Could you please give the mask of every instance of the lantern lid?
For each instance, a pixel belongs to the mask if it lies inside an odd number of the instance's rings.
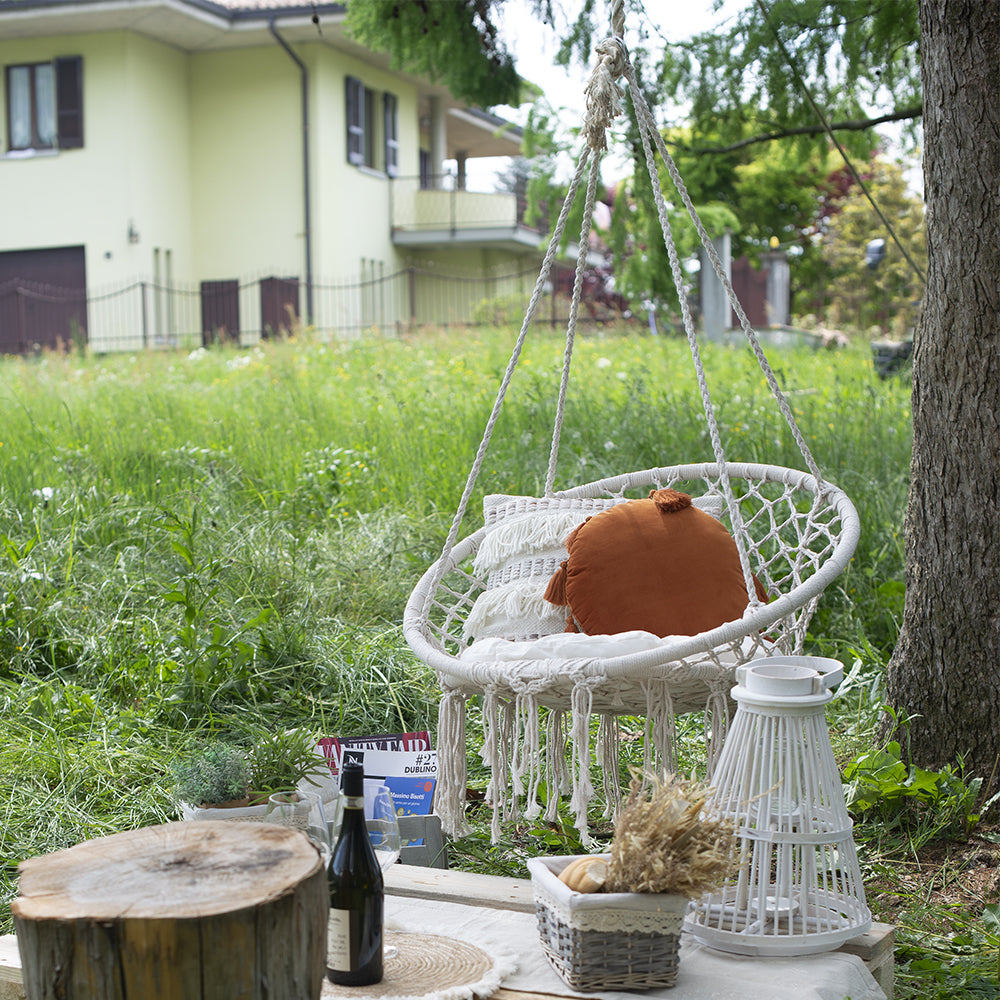
[[[757,659],[736,670],[737,687],[732,692],[737,700],[760,704],[786,704],[790,702],[805,705],[822,704],[832,699],[832,690],[843,679],[843,665],[835,659],[807,656],[780,656]]]

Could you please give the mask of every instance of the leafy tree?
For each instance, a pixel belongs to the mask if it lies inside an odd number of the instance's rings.
[[[847,187],[835,154],[826,147],[773,143],[717,155],[691,151],[691,129],[671,129],[665,137],[686,186],[701,215],[708,211],[718,214],[724,208],[730,219],[722,224],[731,231],[733,256],[747,255],[754,263],[776,243],[793,255],[797,294],[792,304],[795,311],[815,311],[816,287],[825,290],[820,238]],[[676,223],[680,229],[691,232],[690,248],[693,252],[699,246],[686,217]],[[706,225],[713,237],[720,230]]]
[[[731,152],[777,138],[792,137],[802,146],[818,138],[825,144],[825,127],[816,114],[819,109],[844,143],[860,154],[871,154],[875,141],[870,131],[875,124],[917,119],[921,113],[916,4],[911,0],[761,0],[751,3],[726,26],[696,36],[681,45],[662,45],[657,77],[662,91],[672,96],[664,113],[679,115],[692,127],[691,147],[706,152]]]
[[[518,104],[520,97],[520,82],[513,59],[500,39],[492,17],[501,0],[351,0],[347,7],[347,26],[352,35],[368,47],[389,53],[397,67],[445,82],[451,92],[473,104],[483,106]]]
[[[733,235],[733,253],[756,260],[775,240],[794,255],[793,311],[821,312],[828,287],[821,237],[853,178],[819,121],[809,96],[825,109],[846,152],[866,166],[881,145],[870,124],[919,114],[916,7],[912,0],[801,0],[752,5],[721,30],[702,34],[681,45],[665,45],[654,24],[643,15],[629,19],[641,35],[631,54],[647,103],[658,110],[666,138],[690,194],[712,236],[727,228]],[[633,147],[634,178],[617,192],[618,204],[627,203],[630,211],[616,213],[612,240],[620,281],[632,295],[670,302],[674,297],[638,137],[626,115],[626,140]],[[594,40],[608,34],[607,6],[587,1],[576,21],[565,27],[561,60],[577,58],[591,64]],[[671,213],[679,245],[695,250],[684,211]],[[892,104],[885,114],[870,117],[861,108],[878,100]],[[668,180],[667,201],[678,201]],[[547,17],[553,16],[547,4],[538,4]]]
[[[899,339],[914,329],[923,295],[923,280],[913,265],[925,272],[927,255],[923,203],[908,193],[902,166],[879,158],[867,180],[868,188],[885,216],[890,220],[896,237],[909,253],[910,261],[889,237],[867,200],[855,186],[832,217],[823,239],[822,255],[829,268],[826,317],[833,326],[875,328],[876,332]],[[880,238],[884,245],[884,259],[866,258],[867,244]]]
[[[803,143],[832,131],[847,150],[868,155],[875,146],[865,131],[880,122],[924,118],[924,162],[928,264],[924,304],[914,337],[913,456],[906,522],[906,597],[902,630],[886,676],[889,700],[907,720],[904,743],[911,758],[931,768],[961,759],[974,772],[997,781],[997,748],[1000,743],[1000,674],[994,665],[1000,632],[1000,452],[1000,303],[995,275],[1000,272],[1000,158],[990,137],[1000,134],[1000,4],[969,0],[755,0],[723,31],[698,36],[686,46],[665,47],[659,80],[678,108],[690,100],[691,147],[699,152],[729,153],[784,136]],[[748,129],[745,108],[760,109]],[[886,721],[885,736],[897,729],[895,720]]]
[[[995,144],[984,137],[1000,135],[1000,5],[969,0],[919,0],[924,103],[924,171],[927,214],[928,269],[925,302],[914,340],[913,385],[913,452],[906,522],[906,592],[902,630],[887,672],[889,702],[910,718],[906,735],[912,757],[927,767],[962,759],[971,771],[995,782],[1000,730],[1000,673],[995,666],[1000,627],[1000,301],[996,276],[1000,271],[1000,161]],[[982,789],[988,798],[996,786]]]

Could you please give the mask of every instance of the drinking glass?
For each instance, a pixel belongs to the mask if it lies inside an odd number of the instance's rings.
[[[366,821],[370,839],[380,866],[384,873],[399,858],[401,846],[399,829],[394,802],[389,787],[381,784],[376,790],[371,806],[371,812]]]
[[[317,793],[300,791],[296,793],[276,793],[269,796],[267,810],[263,821],[299,829],[304,832],[319,850],[323,859],[324,869],[329,863],[332,851],[331,833],[321,798]]]
[[[390,790],[386,785],[379,785],[376,790],[370,806],[370,814],[366,820],[370,840],[381,869],[384,873],[400,856],[401,842],[396,810]],[[398,953],[398,949],[395,945],[384,944],[384,961],[391,961]]]

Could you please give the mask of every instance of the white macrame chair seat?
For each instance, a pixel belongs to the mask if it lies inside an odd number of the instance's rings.
[[[403,617],[404,636],[416,655],[435,670],[442,689],[438,729],[439,781],[435,807],[447,832],[456,837],[467,831],[464,810],[467,770],[465,730],[466,700],[481,695],[484,733],[483,760],[492,775],[486,801],[493,809],[493,837],[498,838],[501,823],[542,814],[536,795],[543,781],[549,791],[546,817],[554,820],[558,794],[570,794],[578,829],[587,838],[587,807],[596,792],[588,778],[593,745],[590,717],[600,716],[597,743],[604,781],[603,799],[610,812],[621,797],[617,777],[618,716],[637,716],[645,718],[645,767],[675,767],[674,715],[706,710],[707,767],[718,756],[728,723],[736,667],[759,656],[802,652],[810,618],[824,589],[845,568],[856,546],[860,525],[854,506],[844,492],[801,471],[770,465],[709,463],[658,468],[630,473],[557,492],[555,498],[625,497],[671,486],[699,496],[723,496],[723,471],[741,508],[755,573],[775,600],[749,609],[744,617],[698,635],[668,637],[655,649],[619,656],[584,659],[483,660],[462,658],[470,642],[463,634],[464,622],[486,582],[471,566],[487,527],[476,530],[426,571],[411,594]]]
[[[483,732],[482,758],[491,773],[485,801],[492,809],[492,838],[498,840],[504,821],[541,816],[540,785],[546,785],[545,818],[555,820],[560,796],[571,794],[570,807],[584,843],[589,843],[588,808],[596,793],[590,777],[593,750],[602,773],[606,817],[619,805],[619,716],[643,718],[644,770],[675,767],[675,715],[705,710],[706,765],[710,773],[725,736],[736,667],[761,655],[801,653],[809,622],[823,591],[848,565],[861,532],[856,510],[845,493],[822,477],[711,241],[700,220],[641,93],[624,44],[623,0],[612,0],[612,37],[596,48],[601,57],[588,84],[585,147],[554,230],[509,363],[440,558],[427,569],[410,595],[404,614],[404,637],[416,655],[435,670],[442,690],[437,737],[440,776],[434,804],[446,833],[459,837],[468,831],[464,812],[467,772],[466,709],[469,698],[480,697]],[[485,526],[460,540],[459,533],[504,399],[564,231],[568,213],[588,164],[589,172],[566,345],[544,496],[554,500],[643,498],[652,489],[672,487],[695,496],[719,498],[723,520],[735,540],[749,600],[744,616],[697,635],[668,637],[641,652],[573,658],[471,658],[464,624],[487,583],[472,562],[489,529]],[[629,83],[657,211],[696,374],[715,461],[636,471],[559,491],[554,486],[565,400],[601,156],[606,146],[606,129],[621,109],[621,92],[616,81],[623,74]],[[806,464],[807,472],[772,465],[731,463],[725,457],[684,287],[685,278],[672,237],[654,147],[666,167]],[[755,594],[755,575],[771,598],[763,604]]]

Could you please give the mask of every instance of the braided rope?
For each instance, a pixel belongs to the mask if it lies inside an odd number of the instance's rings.
[[[721,471],[720,481],[732,524],[732,533],[736,544],[750,609],[756,608],[759,604],[747,550],[742,514],[733,494],[720,433],[698,346],[696,333],[684,287],[684,280],[660,183],[650,136],[656,129],[649,109],[641,95],[631,63],[627,63],[625,73],[633,92],[633,99],[651,187],[656,205],[661,231],[666,248],[695,370],[714,455]]]
[[[653,121],[652,115],[638,85],[632,63],[626,62],[625,75],[631,89],[632,100],[638,118],[644,122],[693,223],[708,257],[725,289],[730,303],[740,322],[742,331],[746,337],[804,460],[817,482],[823,484],[823,477],[799,428],[786,398],[779,385],[739,300],[711,239],[700,219],[677,167]],[[647,163],[658,205],[662,196],[659,183],[659,173],[648,150]],[[700,367],[700,359],[695,358],[696,367]]]
[[[524,342],[564,232],[569,213],[584,172],[590,162],[586,202],[576,269],[561,383],[546,483],[546,494],[553,489],[558,450],[585,264],[601,154],[607,147],[605,130],[622,109],[622,93],[617,81],[627,63],[622,36],[624,32],[624,0],[614,0],[612,7],[612,26],[615,37],[597,46],[601,57],[587,85],[587,112],[584,127],[585,143],[551,238],[516,341],[440,557],[436,565],[434,584],[428,591],[424,612],[429,610],[433,591],[446,573],[448,559],[457,541],[461,524],[484,461],[508,388],[522,351]]]
[[[745,525],[730,484],[720,434],[684,286],[682,271],[672,234],[653,147],[658,150],[712,264],[725,289],[731,305],[805,462],[818,484],[817,503],[825,497],[825,482],[729,279],[711,239],[705,229],[642,94],[624,40],[624,0],[612,0],[612,36],[596,47],[599,57],[586,88],[586,109],[583,128],[583,149],[550,240],[510,358],[448,534],[425,596],[424,615],[429,611],[435,590],[449,568],[449,559],[477,481],[513,374],[565,229],[569,213],[585,170],[590,166],[558,398],[545,485],[545,496],[552,496],[574,344],[601,157],[607,146],[606,130],[622,110],[623,91],[617,80],[623,75],[629,84],[660,224],[690,348],[715,458],[722,472],[720,483],[731,521],[749,601],[748,615],[759,606],[747,549]]]
[[[567,328],[564,358],[545,485],[545,495],[550,497],[553,493],[569,378],[581,297],[584,272],[596,196],[596,189],[601,153],[600,149],[595,149],[588,181],[569,318]]]
[[[484,461],[508,389],[520,357],[529,328],[549,274],[565,228],[571,206],[589,158],[589,152],[584,152],[579,161],[577,169],[564,201],[552,236],[550,240],[511,355],[509,360],[467,480],[440,557],[436,564],[433,586],[428,590],[424,613],[429,610],[434,591],[446,572],[448,559],[456,543],[461,524]]]

